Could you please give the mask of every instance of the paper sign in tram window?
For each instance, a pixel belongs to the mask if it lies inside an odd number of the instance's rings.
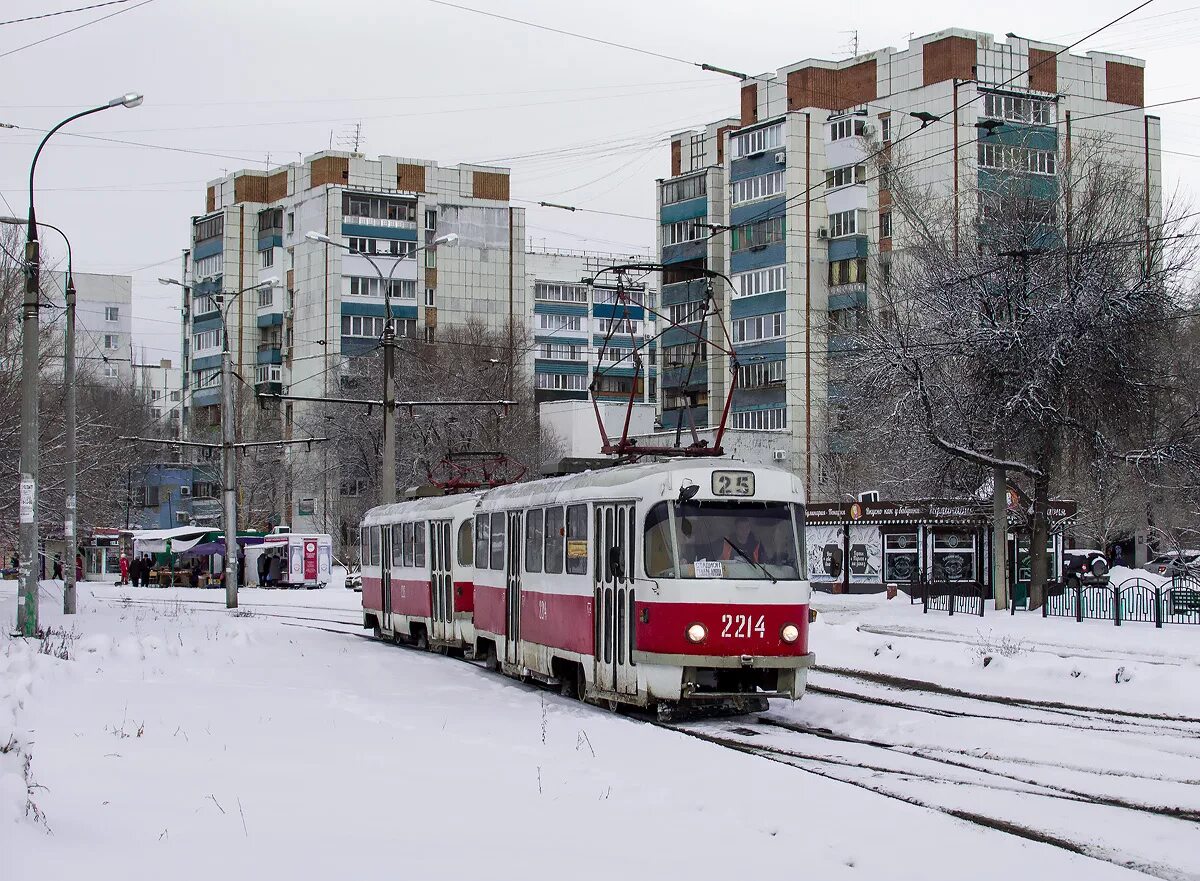
[[[724,575],[724,566],[722,561],[715,561],[697,560],[694,564],[695,576],[698,578],[722,578]]]

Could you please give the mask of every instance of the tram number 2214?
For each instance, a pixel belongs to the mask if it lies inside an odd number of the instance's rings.
[[[765,637],[765,619],[763,615],[758,616],[741,614],[724,614],[721,618],[723,627],[721,633],[722,638],[750,638],[756,635]]]

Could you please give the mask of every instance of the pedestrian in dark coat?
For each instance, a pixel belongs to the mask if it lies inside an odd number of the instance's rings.
[[[63,580],[63,563],[60,555],[56,554],[53,561],[52,576],[53,580]]]
[[[267,551],[262,551],[257,558],[257,567],[258,583],[260,587],[265,587],[268,583],[268,574],[270,559]]]

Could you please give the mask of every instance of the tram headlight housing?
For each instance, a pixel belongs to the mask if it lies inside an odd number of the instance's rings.
[[[703,642],[707,637],[707,628],[702,624],[697,622],[689,625],[686,631],[686,637],[691,643],[698,644]]]
[[[796,625],[788,623],[782,626],[780,634],[782,641],[789,644],[794,643],[798,640],[800,633],[799,629]]]

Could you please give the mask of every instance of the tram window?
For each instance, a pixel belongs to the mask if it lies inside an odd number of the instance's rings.
[[[566,531],[567,547],[566,569],[569,574],[586,574],[588,558],[587,535],[587,505],[574,505],[567,508],[567,527]]]
[[[560,506],[546,509],[545,524],[545,572],[551,574],[563,573],[564,545],[564,509]]]
[[[360,566],[367,563],[369,551],[369,540],[368,533],[366,528],[360,528],[359,537],[359,560]]]
[[[543,509],[531,510],[526,513],[525,548],[525,571],[531,573],[540,573],[542,569],[544,541],[543,529],[544,523],[544,513]]]
[[[413,535],[414,527],[412,523],[405,523],[403,526],[403,540],[404,544],[403,553],[403,564],[406,568],[414,566],[413,548]]]
[[[391,544],[392,566],[399,566],[403,565],[402,552],[403,545],[402,536],[402,526],[398,524],[391,527]]]
[[[647,513],[645,527],[645,540],[644,555],[646,575],[651,578],[660,577],[675,577],[676,569],[673,553],[668,507],[665,502],[660,502],[652,507]]]
[[[414,526],[414,565],[419,568],[424,567],[426,562],[425,557],[425,542],[426,524],[423,522],[417,522]]]
[[[495,513],[491,515],[490,532],[490,569],[504,571],[505,529],[505,513]]]
[[[806,534],[806,524],[805,509],[803,505],[792,504],[793,522],[793,526],[798,544],[798,558],[802,567],[807,559]]]
[[[458,547],[457,551],[458,565],[466,567],[473,566],[474,554],[473,521],[469,519],[461,523],[458,532]]]
[[[475,558],[476,568],[487,569],[489,561],[489,517],[485,513],[476,516],[475,533]]]
[[[381,563],[381,535],[379,527],[372,527],[370,530],[370,561],[372,566],[379,566]]]

